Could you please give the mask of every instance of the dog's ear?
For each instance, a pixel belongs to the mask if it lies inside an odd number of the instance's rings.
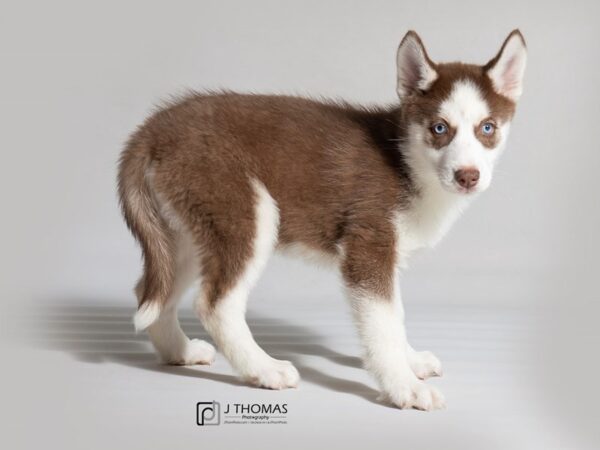
[[[434,64],[430,59],[420,38],[417,33],[411,30],[403,38],[399,46],[397,54],[397,93],[401,100],[406,96],[412,93],[422,91],[426,91],[438,77]]]
[[[519,30],[513,30],[506,39],[497,55],[484,66],[484,71],[491,80],[496,91],[500,94],[516,102],[519,98],[522,92],[523,78],[525,70],[527,57],[527,53],[525,41]]]

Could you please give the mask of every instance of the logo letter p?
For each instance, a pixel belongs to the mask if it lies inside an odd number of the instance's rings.
[[[212,402],[198,402],[196,406],[197,410],[197,426],[214,425],[220,425],[220,404],[214,401]]]

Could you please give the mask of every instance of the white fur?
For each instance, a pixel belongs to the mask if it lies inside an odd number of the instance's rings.
[[[282,255],[302,258],[309,262],[324,266],[337,266],[343,258],[344,250],[342,246],[338,245],[336,254],[325,252],[298,242],[290,244],[284,245],[280,245],[276,248]]]
[[[255,341],[245,320],[246,304],[249,291],[254,285],[276,245],[278,236],[279,216],[277,205],[262,183],[254,181],[254,187],[258,199],[256,207],[256,234],[253,244],[253,256],[246,264],[246,269],[232,289],[211,308],[201,294],[196,303],[196,309],[205,327],[236,371],[246,380],[260,386],[275,389],[279,389],[296,386],[299,380],[299,374],[291,362],[275,360],[261,349]]]
[[[415,198],[410,208],[396,213],[394,220],[397,236],[397,251],[399,264],[402,268],[406,267],[408,258],[412,252],[418,249],[432,247],[440,241],[468,204],[470,199],[464,196],[451,193],[438,186],[428,185],[421,188],[419,197]]]
[[[142,331],[146,329],[153,323],[157,320],[160,315],[161,311],[160,305],[156,302],[145,302],[135,314],[133,320],[136,331]]]
[[[449,97],[440,105],[439,116],[456,128],[456,134],[448,146],[440,149],[431,148],[427,146],[424,134],[431,132],[421,125],[412,124],[409,129],[405,155],[407,163],[411,167],[419,193],[413,200],[410,209],[399,212],[393,219],[397,228],[400,260],[402,265],[406,265],[406,259],[413,250],[423,247],[430,247],[438,243],[471,200],[474,193],[482,192],[490,185],[495,164],[504,146],[509,129],[509,124],[504,124],[495,132],[500,133],[500,144],[494,149],[486,148],[477,138],[474,130],[490,113],[488,105],[476,86],[471,82],[463,80],[455,83]],[[454,172],[465,167],[474,167],[480,171],[480,179],[472,193],[464,194],[454,180]]]
[[[501,152],[509,128],[505,126],[495,132],[500,134],[500,144],[494,149],[487,148],[477,139],[474,129],[490,116],[490,110],[478,87],[469,81],[458,81],[453,87],[451,94],[440,106],[439,116],[443,118],[452,126],[456,128],[456,134],[446,149],[436,150],[439,159],[437,167],[439,177],[442,184],[448,190],[454,190],[459,189],[454,179],[454,172],[462,168],[473,167],[479,170],[480,176],[474,192],[481,192],[488,188],[491,182],[494,165]]]
[[[177,307],[184,293],[199,278],[199,264],[191,234],[182,228],[178,228],[176,263],[175,275],[172,291],[158,320],[148,328],[150,338],[163,362],[171,364],[185,365],[200,364],[210,364],[215,359],[215,349],[209,343],[196,339],[190,340],[184,333],[180,326],[177,316]],[[165,202],[161,202],[162,209],[173,224],[182,224]]]
[[[425,351],[417,352],[407,343],[407,353],[409,364],[415,375],[420,379],[424,379],[435,376],[442,376],[442,368],[440,360],[430,351]]]
[[[468,81],[459,81],[454,85],[449,97],[440,105],[439,116],[457,130],[449,146],[441,149],[428,148],[424,134],[431,131],[415,123],[409,128],[406,150],[406,160],[412,171],[418,192],[409,208],[397,212],[393,219],[397,234],[398,266],[404,267],[411,252],[422,247],[431,247],[441,240],[454,222],[471,201],[473,194],[467,195],[461,192],[454,179],[454,172],[462,168],[475,167],[481,172],[476,192],[484,191],[491,182],[493,168],[508,135],[509,125],[504,123],[497,132],[501,133],[499,144],[496,149],[487,149],[476,137],[474,128],[490,115],[489,107],[476,86]],[[400,299],[397,293],[395,323],[389,305],[382,299],[361,299],[358,303],[361,310],[356,316],[365,339],[372,349],[367,354],[368,365],[379,381],[383,392],[398,406],[426,409],[443,407],[443,399],[438,392],[415,380],[442,375],[440,360],[430,352],[417,352],[407,343],[403,326]],[[396,361],[394,367],[390,368],[390,361]],[[398,369],[398,359],[404,360]],[[415,399],[412,404],[408,398]]]
[[[441,393],[435,388],[427,385],[417,378],[409,360],[409,351],[413,351],[407,343],[405,330],[403,322],[404,314],[401,302],[397,291],[393,299],[380,298],[369,293],[358,289],[351,289],[349,293],[356,323],[365,349],[365,366],[375,377],[380,387],[384,398],[400,408],[413,408],[425,410],[441,409],[445,406],[444,399]],[[413,364],[417,367],[420,361],[418,356],[413,355]],[[397,279],[393,286],[397,287]]]

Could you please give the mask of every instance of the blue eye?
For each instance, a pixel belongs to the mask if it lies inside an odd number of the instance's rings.
[[[481,129],[484,135],[490,135],[494,133],[495,129],[495,125],[489,122],[487,122],[482,125]]]
[[[446,124],[439,122],[441,123],[436,123],[432,128],[432,130],[435,134],[440,135],[446,134],[448,132],[448,128]]]

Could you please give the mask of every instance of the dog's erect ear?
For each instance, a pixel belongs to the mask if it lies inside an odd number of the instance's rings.
[[[402,40],[399,46],[397,54],[397,93],[401,100],[406,96],[415,92],[427,90],[437,78],[437,74],[434,63],[429,58],[422,42],[417,33],[413,31],[409,31]]]
[[[525,70],[527,57],[527,53],[525,41],[519,30],[513,30],[504,42],[498,54],[484,66],[484,70],[492,81],[495,89],[498,93],[516,102],[519,98],[522,92],[523,78]]]

